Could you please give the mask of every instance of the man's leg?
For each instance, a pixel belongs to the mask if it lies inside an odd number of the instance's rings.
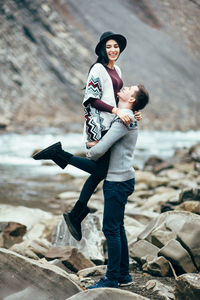
[[[120,231],[120,224],[123,219],[124,206],[122,205],[120,200],[118,196],[119,195],[118,190],[118,183],[114,182],[105,181],[103,186],[104,196],[104,204],[103,227],[103,231],[106,238],[108,251],[108,260],[107,267],[106,276],[94,285],[87,287],[90,289],[104,287],[118,287],[118,279],[120,275],[121,246]]]
[[[122,286],[127,286],[132,284],[132,278],[129,273],[129,256],[128,243],[126,234],[124,226],[124,222],[123,221],[120,227],[121,248],[121,253],[120,270],[119,285]],[[124,196],[127,197],[127,199],[129,195],[133,193],[135,184],[135,179],[132,179],[125,182],[121,183],[123,185],[122,189],[124,192]]]

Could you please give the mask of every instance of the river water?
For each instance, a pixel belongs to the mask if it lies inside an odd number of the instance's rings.
[[[61,140],[64,150],[74,153],[79,153],[85,151],[82,135],[78,133],[63,133],[55,132],[50,134],[42,133],[44,134],[31,134],[27,133],[23,134],[9,133],[4,133],[0,135],[0,164],[6,166],[26,166],[27,170],[36,172],[41,174],[51,172],[53,173],[58,171],[57,167],[54,168],[44,167],[40,161],[35,161],[30,157],[35,149],[41,149]],[[150,156],[155,155],[165,159],[170,158],[174,153],[177,148],[189,147],[199,142],[200,142],[200,131],[195,131],[181,132],[177,131],[173,132],[163,131],[154,131],[140,130],[134,160],[134,165],[140,168],[142,168],[145,162]],[[77,176],[84,174],[85,173],[72,167],[68,167],[67,172]]]
[[[35,149],[41,149],[50,145],[58,141],[61,141],[64,149],[74,153],[79,153],[85,150],[81,134],[75,133],[61,133],[54,129],[40,134],[32,134],[26,133],[22,134],[10,133],[0,133],[0,204],[21,205],[34,208],[39,208],[44,210],[53,212],[55,214],[61,214],[63,210],[62,201],[57,198],[58,194],[67,191],[73,192],[76,188],[71,180],[67,180],[66,173],[73,175],[79,180],[80,177],[87,176],[88,174],[73,167],[68,165],[65,170],[61,170],[58,166],[54,165],[48,166],[43,164],[42,161],[34,161],[31,157]],[[141,131],[140,131],[135,154],[134,165],[142,169],[145,161],[152,155],[155,155],[165,159],[170,158],[176,149],[185,147],[189,147],[196,143],[200,142],[200,131],[192,131],[184,133],[180,132]]]

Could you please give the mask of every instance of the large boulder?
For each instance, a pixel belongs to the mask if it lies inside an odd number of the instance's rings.
[[[195,267],[189,254],[181,245],[177,240],[175,240],[171,239],[163,248],[161,248],[158,254],[159,255],[163,256],[169,260],[175,266],[177,266],[181,268],[181,272],[182,270],[185,272],[193,272],[197,271],[196,267]]]
[[[130,252],[130,256],[140,263],[142,263],[142,258],[148,255],[157,256],[157,254],[159,250],[159,248],[157,247],[145,240],[141,240],[139,241],[138,241],[129,247]]]
[[[12,222],[19,223],[25,225],[27,230],[23,237],[23,240],[28,239],[49,238],[54,227],[57,221],[57,217],[53,216],[50,212],[46,212],[40,209],[30,208],[22,206],[16,206],[0,204],[0,222]]]
[[[95,267],[95,264],[83,255],[77,248],[68,246],[63,247],[59,246],[61,247],[54,247],[50,248],[46,255],[45,254],[46,259],[55,259],[59,258],[63,263],[66,267],[73,271],[77,272],[78,271],[86,268]]]
[[[118,289],[110,288],[100,288],[98,289],[88,290],[75,295],[65,300],[68,300],[113,300],[148,300],[149,298],[144,297],[134,293],[132,293],[128,291]]]
[[[1,222],[0,224],[0,228],[1,244],[0,246],[4,248],[9,248],[16,243],[20,243],[21,242],[23,237],[26,232],[26,227],[25,225],[13,222]]]
[[[138,237],[139,240],[146,240],[162,249],[159,254],[165,256],[169,260],[176,265],[181,267],[185,272],[193,272],[200,268],[200,238],[200,216],[189,212],[177,211],[170,211],[161,214],[158,218],[153,220],[148,224],[144,230]]]
[[[82,227],[82,237],[81,241],[75,240],[69,231],[67,226],[63,218],[59,220],[53,234],[52,240],[53,246],[71,246],[79,249],[86,258],[90,259],[96,263],[100,264],[104,263],[103,242],[105,239],[101,230],[98,217],[93,215],[94,214],[89,214],[84,220],[81,225]]]
[[[24,294],[26,297],[25,299],[33,300],[38,299],[49,299],[51,298],[60,300],[65,299],[81,291],[77,284],[72,281],[66,272],[58,267],[48,264],[43,264],[38,261],[33,260],[22,256],[16,253],[6,249],[0,248],[0,284],[1,298],[4,298],[20,292],[22,297],[20,298],[16,295],[16,298],[8,298],[10,299],[23,299]]]
[[[27,257],[38,260],[43,257],[44,257],[47,252],[51,246],[51,243],[48,241],[44,239],[30,240],[26,240],[18,244],[13,245],[10,249],[10,250]]]
[[[193,274],[187,273],[189,274],[184,274],[178,277],[176,281],[175,294],[177,300],[199,300],[200,298],[200,274]]]

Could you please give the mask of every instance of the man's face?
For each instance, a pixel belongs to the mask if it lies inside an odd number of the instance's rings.
[[[121,100],[127,102],[131,99],[129,98],[133,98],[137,95],[136,94],[139,90],[138,86],[136,85],[129,87],[123,87],[119,93],[118,94],[118,95],[120,99]]]

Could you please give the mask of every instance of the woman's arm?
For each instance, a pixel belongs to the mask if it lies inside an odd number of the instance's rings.
[[[120,109],[112,106],[106,103],[100,99],[93,98],[89,98],[88,101],[90,102],[91,106],[96,108],[97,109],[101,111],[104,111],[115,114],[116,115],[126,124],[130,124],[131,120],[132,121],[134,120],[126,113],[125,113]]]

